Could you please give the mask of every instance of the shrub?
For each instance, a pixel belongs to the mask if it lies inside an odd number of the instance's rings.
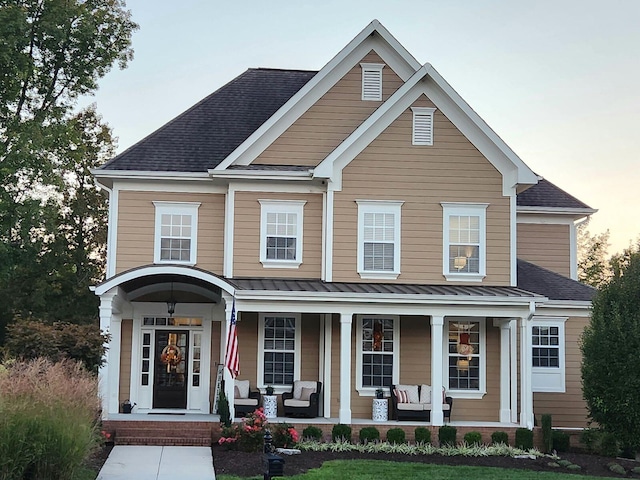
[[[332,441],[335,442],[338,440],[342,440],[347,442],[351,442],[352,438],[352,430],[350,426],[342,424],[336,424],[332,429]]]
[[[273,444],[275,447],[286,448],[292,448],[299,440],[299,435],[293,426],[287,423],[281,423],[276,425],[272,427],[273,440]]]
[[[480,432],[474,431],[473,431],[466,433],[464,436],[464,440],[467,444],[468,445],[481,445],[482,441],[482,437]]]
[[[401,444],[406,443],[405,434],[404,430],[400,428],[393,428],[388,430],[387,435],[387,442],[391,444]]]
[[[97,378],[82,368],[80,364],[69,361],[53,363],[43,358],[26,362],[16,362],[7,366],[0,377],[0,391],[2,395],[0,405],[0,478],[24,478],[62,480],[73,478],[84,460],[101,440],[98,424],[100,407]]]
[[[323,436],[323,432],[322,431],[319,427],[313,426],[307,426],[303,431],[303,438],[308,439],[316,440],[317,441],[321,441]]]
[[[533,431],[526,428],[517,428],[515,434],[515,447],[524,450],[529,450],[533,448]]]
[[[566,433],[562,431],[557,430],[552,432],[552,449],[558,452],[568,452],[570,445],[570,436]]]
[[[439,428],[439,433],[438,435],[440,446],[455,446],[457,443],[457,429],[449,425],[444,425]]]
[[[496,431],[492,433],[491,438],[492,444],[501,444],[508,445],[509,443],[508,439],[508,435],[506,432],[502,431]]]
[[[431,440],[431,431],[425,427],[416,427],[414,434],[415,434],[415,439],[416,443],[430,444]]]
[[[541,418],[542,427],[543,445],[543,451],[546,453],[550,453],[553,448],[553,443],[552,418],[551,414],[544,414]]]
[[[591,428],[585,428],[582,432],[580,437],[580,441],[586,448],[589,453],[593,453],[598,451],[601,434],[601,432],[599,429]]]
[[[237,424],[223,427],[222,435],[218,442],[220,445],[224,445],[231,449],[236,448],[245,452],[259,452],[263,450],[264,437],[268,424],[262,406],[242,419],[242,425]]]
[[[223,427],[230,427],[232,422],[231,421],[231,417],[229,405],[228,400],[224,391],[224,389],[220,389],[218,400],[218,412],[220,416],[220,421]]]
[[[360,430],[359,437],[361,443],[368,443],[372,442],[379,441],[380,437],[380,433],[376,427],[370,426],[372,427],[365,427]]]
[[[608,432],[604,432],[600,438],[599,453],[604,456],[613,457],[617,457],[620,451],[618,440],[616,435]]]

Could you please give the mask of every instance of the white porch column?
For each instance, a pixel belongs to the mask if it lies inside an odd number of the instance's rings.
[[[331,387],[332,349],[332,314],[324,314],[324,363],[322,367],[323,371],[323,416],[327,419],[331,417]]]
[[[511,377],[510,386],[511,390],[510,399],[511,423],[518,423],[518,370],[516,366],[518,357],[517,346],[517,320],[512,318],[509,322],[510,348],[510,357],[514,363],[510,370]]]
[[[223,364],[226,363],[226,356],[227,338],[230,327],[233,302],[232,296],[224,293],[222,295],[225,302],[225,312],[224,333],[221,337],[221,355]],[[234,394],[234,389],[235,383],[228,369],[225,365],[223,369],[224,389],[229,405],[230,417],[233,421],[235,417]]]
[[[107,418],[109,414],[115,414],[119,413],[119,387],[120,365],[121,339],[121,322],[122,318],[117,309],[115,298],[117,293],[105,293],[100,298],[101,303],[99,308],[100,316],[100,326],[101,330],[110,335],[110,341],[104,345],[108,348],[105,354],[105,363],[99,370],[99,391],[102,403],[102,412],[103,418]]]
[[[497,320],[497,325],[500,329],[500,407],[499,418],[501,423],[511,423],[511,368],[510,329],[510,320]],[[514,365],[516,359],[514,357]]]
[[[111,351],[109,348],[109,342],[104,342],[105,352],[103,358],[103,363],[98,372],[99,384],[99,394],[102,406],[102,418],[106,419],[109,412],[109,390],[110,384],[109,379],[109,375],[113,370],[110,366],[109,358]],[[113,294],[105,294],[100,297],[100,305],[99,309],[100,321],[100,331],[107,333],[111,333],[111,320],[112,312]]]
[[[534,425],[533,416],[533,403],[532,380],[532,360],[531,356],[529,323],[527,318],[520,318],[520,336],[521,354],[520,358],[521,374],[521,397],[520,402],[521,406],[520,415],[520,425],[525,428],[532,429]]]
[[[341,313],[340,320],[341,325],[340,340],[340,395],[339,422],[343,424],[351,424],[351,374],[352,376],[351,359],[352,313]]]
[[[437,400],[440,399],[443,386],[443,334],[444,316],[433,315],[431,318],[431,373],[432,395],[431,425],[435,426],[442,426],[444,423],[444,419],[442,407],[442,402]]]

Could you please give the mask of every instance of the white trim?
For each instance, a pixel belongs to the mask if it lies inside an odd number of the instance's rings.
[[[182,180],[191,180],[200,181],[209,179],[209,174],[205,172],[162,171],[123,170],[109,170],[100,168],[90,169],[90,173],[97,178],[126,179],[164,180],[169,179],[178,178]]]
[[[425,107],[413,107],[412,105],[411,109],[413,113],[412,126],[412,145],[423,146],[432,146],[434,143],[434,113],[437,108]],[[426,122],[422,126],[420,122]]]
[[[558,336],[559,344],[556,346],[548,346],[551,348],[558,348],[559,363],[559,367],[536,367],[532,365],[532,388],[533,392],[553,392],[566,393],[565,379],[566,375],[566,346],[565,327],[568,317],[549,317],[535,316],[530,323],[530,339],[531,355],[533,355],[533,327],[558,327]]]
[[[162,193],[185,193],[226,194],[226,185],[216,184],[209,179],[204,179],[199,182],[190,182],[180,178],[148,179],[141,178],[129,179],[119,179],[115,179],[112,184],[121,191],[147,192]]]
[[[441,315],[431,315],[430,323],[431,325],[431,380],[432,392],[441,390],[444,386],[444,381],[443,344],[444,317]],[[440,426],[444,424],[444,417],[441,402],[432,402],[431,420],[432,426]]]
[[[517,212],[516,214],[517,206],[517,200],[516,189],[514,188],[509,199],[510,207],[509,215],[510,247],[510,285],[517,288]]]
[[[115,187],[110,191],[109,200],[109,212],[108,225],[107,248],[107,267],[106,278],[112,278],[116,273],[117,249],[118,217],[119,219],[119,188]]]
[[[304,206],[307,202],[303,200],[286,200],[258,199],[261,206],[260,237],[260,261],[265,268],[297,268],[303,263],[303,254]],[[280,214],[295,215],[296,221],[296,233],[292,236],[286,235],[287,239],[295,237],[296,243],[296,251],[294,260],[272,259],[267,259],[267,235],[268,223],[267,219],[269,214]]]
[[[444,333],[442,341],[445,360],[443,364],[443,382],[447,390],[447,394],[453,398],[478,399],[482,399],[486,393],[486,381],[487,377],[486,366],[486,318],[482,317],[472,317],[446,316],[444,324]],[[449,356],[460,356],[456,353],[449,353],[449,343],[450,323],[469,322],[478,324],[479,336],[479,353],[475,353],[471,354],[479,359],[479,384],[477,390],[455,389],[449,388]]]
[[[351,424],[352,415],[351,412],[351,388],[352,366],[352,332],[353,314],[350,312],[340,312],[340,367],[339,372],[340,378],[339,405],[339,422],[343,424]]]
[[[383,76],[382,71],[385,65],[384,64],[370,63],[360,63],[362,71],[361,89],[362,91],[361,96],[361,100],[366,101],[382,101],[383,83]],[[374,81],[374,85],[370,84]]]
[[[486,275],[486,211],[489,204],[483,203],[464,203],[440,202],[443,209],[443,275],[447,281],[456,281],[481,282]],[[479,268],[478,272],[469,273],[463,272],[451,272],[449,268],[449,250],[450,244],[449,233],[450,227],[449,223],[451,215],[478,217],[479,221]]]
[[[265,355],[264,343],[265,339],[264,335],[265,323],[265,317],[281,317],[294,318],[295,324],[294,368],[293,379],[300,379],[301,361],[302,352],[301,351],[301,313],[296,313],[277,312],[279,313],[260,313],[258,325],[257,374],[257,386],[263,394],[267,385],[264,382],[264,353]],[[290,391],[291,384],[272,384],[275,393],[280,394]]]
[[[564,225],[570,225],[574,223],[576,219],[572,216],[566,215],[559,215],[547,213],[523,212],[522,213],[518,207],[516,218],[518,224],[541,224]]]
[[[197,261],[198,218],[198,210],[201,204],[200,202],[183,202],[153,201],[155,208],[154,258],[154,264],[178,264],[195,265]],[[191,217],[190,236],[190,252],[188,261],[171,259],[165,260],[161,259],[162,220],[162,215],[187,215]],[[172,235],[167,238],[176,238]]]
[[[322,333],[324,336],[324,354],[325,360],[321,368],[323,368],[322,376],[323,380],[323,392],[324,396],[323,409],[324,418],[331,418],[331,397],[332,391],[331,387],[332,369],[332,328],[333,316],[330,314],[324,314],[324,330]]]
[[[252,179],[275,181],[290,181],[311,180],[313,170],[311,167],[307,170],[301,171],[303,170],[284,171],[280,170],[276,171],[268,169],[260,170],[255,169],[249,170],[226,170],[222,171],[210,170],[209,173],[212,178],[233,179],[239,179],[243,180]]]
[[[223,255],[223,268],[224,276],[228,278],[233,278],[234,256],[235,221],[235,190],[231,184],[228,187],[228,191],[225,197],[225,213],[224,236],[223,246],[224,250]]]
[[[324,186],[307,183],[280,183],[261,183],[248,181],[236,180],[231,183],[235,192],[252,192],[275,193],[313,194],[320,194],[326,191]]]
[[[578,270],[577,247],[577,226],[574,222],[570,226],[570,237],[569,241],[570,257],[570,278],[577,281],[578,279]]]
[[[400,275],[401,259],[401,208],[405,201],[360,200],[356,200],[358,207],[358,223],[357,254],[357,271],[361,278],[366,279],[395,279]],[[365,229],[365,214],[392,214],[394,217],[394,265],[392,271],[384,270],[365,270],[364,259]],[[381,243],[374,240],[373,243]]]
[[[392,320],[393,324],[393,350],[392,354],[393,360],[392,384],[398,384],[400,376],[400,317],[396,315],[357,315],[356,334],[356,389],[360,396],[373,397],[378,386],[372,387],[364,387],[362,380],[362,359],[364,352],[362,347],[363,343],[363,320],[368,319],[377,320],[375,319]]]
[[[599,210],[590,208],[557,207],[526,206],[518,206],[518,213],[544,214],[565,215],[571,215],[581,217],[590,215],[595,213]]]
[[[327,282],[333,282],[333,270],[334,220],[334,196],[333,183],[329,182],[326,195],[326,226],[325,241],[326,239],[324,257],[325,262],[324,271],[324,280]]]

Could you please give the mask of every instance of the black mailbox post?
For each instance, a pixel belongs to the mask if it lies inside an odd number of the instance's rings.
[[[272,436],[269,430],[266,430],[264,437],[263,469],[264,476],[264,480],[270,480],[274,477],[280,477],[284,476],[284,464],[285,462],[283,458],[273,453]]]

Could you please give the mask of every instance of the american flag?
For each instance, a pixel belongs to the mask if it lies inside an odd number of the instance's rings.
[[[226,358],[225,365],[229,370],[232,378],[235,379],[239,373],[239,364],[238,343],[236,323],[235,300],[233,298],[230,326],[228,334],[226,352]]]

